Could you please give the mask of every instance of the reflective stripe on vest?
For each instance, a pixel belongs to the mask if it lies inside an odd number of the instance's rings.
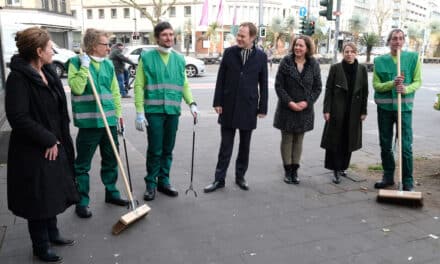
[[[95,101],[94,95],[84,95],[76,96],[76,95],[72,97],[72,101],[75,102],[82,102],[91,101]],[[111,94],[101,94],[99,95],[101,100],[111,100],[113,99],[113,95]]]
[[[156,105],[154,106],[161,105],[165,105],[180,106],[181,104],[181,102],[174,101],[170,100],[160,100],[162,99],[157,100],[151,99],[146,99],[148,100],[144,100],[144,104],[147,105]]]
[[[100,113],[92,112],[87,112],[85,113],[73,113],[74,118],[79,119],[88,119],[92,118],[94,119],[101,118],[101,114]],[[107,118],[111,117],[115,117],[116,115],[115,111],[113,110],[105,112],[105,114]]]
[[[375,98],[375,103],[378,104],[397,104],[397,98]],[[401,98],[401,102],[404,103],[413,103],[414,99],[415,98],[408,97],[410,98]]]
[[[150,85],[146,85],[145,89],[150,91],[162,89],[166,89],[170,90],[181,91],[183,90],[183,86],[180,86],[172,84],[148,84]]]

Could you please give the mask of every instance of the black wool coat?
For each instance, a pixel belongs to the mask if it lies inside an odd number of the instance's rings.
[[[319,63],[312,57],[307,59],[302,72],[300,74],[295,65],[293,53],[284,57],[280,63],[276,76],[275,85],[275,89],[278,97],[278,101],[274,119],[274,127],[286,132],[293,133],[303,133],[314,129],[314,104],[322,91],[322,84]],[[295,102],[306,101],[308,106],[301,111],[293,111],[287,106],[291,101]]]
[[[218,73],[213,103],[213,107],[222,107],[223,111],[219,116],[218,122],[221,126],[229,128],[236,128],[244,130],[251,130],[256,128],[258,114],[267,114],[268,94],[268,83],[267,56],[263,51],[254,47],[246,63],[242,66],[241,49],[237,45],[229,48],[225,49]]]
[[[330,120],[326,122],[322,136],[321,147],[325,149],[336,151],[338,147],[342,145],[347,146],[347,151],[351,152],[362,148],[362,122],[360,117],[367,114],[368,92],[368,81],[367,70],[365,66],[358,64],[356,72],[356,77],[354,84],[351,100],[348,97],[348,85],[342,63],[338,63],[331,66],[326,84],[323,112],[330,113]],[[351,101],[350,105],[347,104]]]
[[[79,198],[75,185],[73,173],[74,151],[69,129],[69,119],[65,94],[62,83],[50,65],[45,65],[42,69],[49,84],[45,84],[39,74],[25,60],[18,56],[14,56],[10,64],[11,70],[6,83],[6,90],[5,105],[7,118],[12,129],[8,153],[7,174],[7,187],[8,207],[16,215],[28,219],[44,219],[52,217],[62,212],[71,205],[77,202]],[[44,157],[46,149],[53,146],[57,141],[61,142],[58,146],[59,153],[56,160],[50,161]]]

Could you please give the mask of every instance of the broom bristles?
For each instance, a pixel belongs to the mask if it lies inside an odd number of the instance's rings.
[[[422,207],[423,205],[423,200],[422,193],[420,192],[399,191],[395,190],[392,190],[380,189],[376,200],[380,203],[386,203],[398,205],[403,205],[411,207]]]

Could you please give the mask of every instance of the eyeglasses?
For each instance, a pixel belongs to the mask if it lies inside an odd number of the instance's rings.
[[[112,45],[109,43],[98,43],[99,45],[103,45],[109,47]]]

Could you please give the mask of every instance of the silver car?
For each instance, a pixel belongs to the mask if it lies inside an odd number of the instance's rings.
[[[205,65],[204,61],[194,58],[188,56],[184,56],[186,64],[186,73],[187,77],[191,77],[200,76],[205,74]],[[127,57],[137,65],[138,63],[139,57],[142,51],[146,50],[150,50],[155,48],[158,46],[154,45],[136,45],[132,46],[126,46],[123,51],[123,55]]]

